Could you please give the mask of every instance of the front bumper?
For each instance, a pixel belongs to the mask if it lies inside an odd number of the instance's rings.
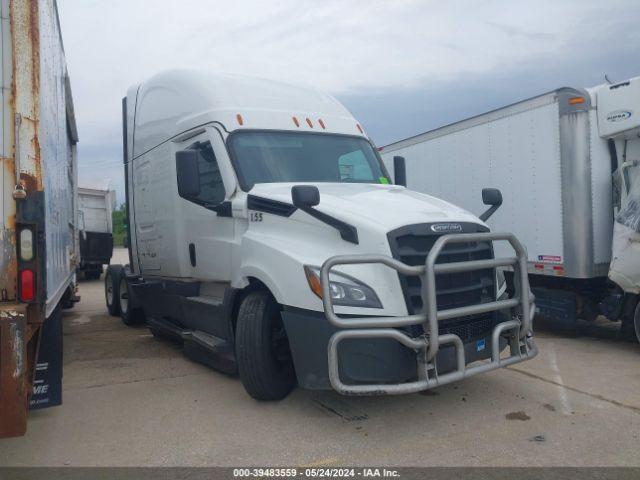
[[[347,339],[339,345],[339,361],[340,377],[346,384],[373,384],[377,383],[396,384],[413,381],[418,378],[418,372],[415,351],[392,339],[386,338]],[[329,379],[328,346],[333,335],[343,330],[336,327],[329,322],[323,312],[314,311],[285,307],[282,316],[293,356],[298,382],[303,388],[324,390],[333,388]],[[465,358],[467,364],[490,358],[492,349],[491,330],[464,340]],[[436,362],[440,373],[447,373],[456,369],[456,354],[454,346],[444,345],[436,354]],[[507,345],[507,339],[501,338],[498,347],[501,352]],[[500,321],[509,320],[503,313],[499,313]],[[409,334],[409,329],[401,330],[405,334]]]
[[[321,271],[324,314],[329,324],[335,328],[327,343],[327,362],[329,383],[337,392],[348,395],[401,394],[424,390],[533,358],[538,352],[532,337],[532,320],[535,307],[528,283],[526,251],[513,234],[487,233],[464,234],[444,235],[435,242],[423,266],[410,266],[384,255],[357,255],[332,257],[323,264]],[[329,291],[329,272],[335,265],[381,263],[406,275],[413,275],[422,277],[422,294],[425,311],[418,314],[400,317],[340,317],[335,314]],[[439,311],[437,307],[436,286],[436,275],[499,267],[510,267],[514,269],[515,296],[508,299]],[[459,336],[451,333],[439,334],[439,321],[475,315],[488,314],[493,312],[506,312],[506,317],[492,328],[485,354],[474,354],[469,342],[465,345]],[[513,257],[436,264],[436,259],[446,244],[452,243],[508,241],[517,255]],[[344,359],[349,343],[370,346],[372,359],[392,358],[383,363],[391,367],[391,375],[385,375],[384,369],[371,381],[360,381],[348,372]],[[421,325],[424,334],[413,338],[406,330],[413,325]],[[509,357],[501,357],[502,349],[509,344]],[[292,345],[297,370],[300,355],[296,355],[296,345]],[[473,361],[487,359],[490,351],[490,360],[468,367]],[[285,316],[285,327],[291,339],[290,325]],[[448,367],[452,353],[455,359],[453,368]],[[307,331],[309,341],[318,341],[311,333]],[[413,365],[409,370],[405,365]]]

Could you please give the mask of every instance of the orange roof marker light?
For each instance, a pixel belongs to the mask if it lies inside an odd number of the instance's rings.
[[[295,116],[292,117],[293,123],[297,126],[295,127],[299,127],[300,125],[300,124],[298,120]]]
[[[326,129],[325,125],[322,119],[318,119],[318,123],[319,123],[322,129]]]
[[[310,126],[308,127],[313,128],[313,126],[312,121],[308,118],[306,118],[306,123]]]
[[[360,124],[357,123],[356,125],[360,133],[364,133],[362,127],[361,128]]]
[[[585,102],[585,98],[583,97],[571,97],[568,101],[568,102],[570,105],[581,104]]]
[[[243,124],[243,118],[239,112],[236,116],[237,121],[240,126],[244,125]]]

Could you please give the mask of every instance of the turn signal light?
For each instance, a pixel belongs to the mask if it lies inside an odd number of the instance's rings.
[[[583,97],[573,97],[568,100],[569,105],[570,104],[573,105],[577,104],[581,104],[585,102],[585,98]]]
[[[25,228],[20,231],[19,236],[19,255],[21,260],[27,262],[31,261],[34,257],[33,240],[33,231],[29,228]]]
[[[32,302],[35,298],[35,276],[33,271],[28,269],[20,271],[20,297],[23,302]]]
[[[304,269],[305,273],[310,289],[320,298],[322,298],[322,289],[319,277],[312,269],[305,266]]]

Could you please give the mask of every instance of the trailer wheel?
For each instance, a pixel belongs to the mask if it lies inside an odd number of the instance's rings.
[[[85,271],[84,275],[86,280],[95,280],[99,279],[102,273],[102,268],[101,266],[99,270],[93,270]]]
[[[144,323],[145,321],[145,317],[142,308],[134,308],[132,305],[131,298],[132,298],[130,285],[125,275],[121,275],[118,290],[118,294],[120,306],[120,315],[123,323],[128,326],[132,326]]]
[[[111,316],[120,316],[120,304],[118,292],[119,292],[120,279],[124,274],[124,268],[120,265],[108,265],[105,277],[105,299],[108,311]]]
[[[243,299],[239,309],[236,332],[236,354],[240,378],[247,392],[256,400],[268,401],[279,400],[287,396],[296,385],[296,376],[288,341],[281,316],[280,307],[269,293],[265,291],[256,291],[249,294]]]

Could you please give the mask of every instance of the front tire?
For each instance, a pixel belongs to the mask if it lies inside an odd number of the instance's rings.
[[[637,297],[633,295],[626,303],[621,317],[620,336],[623,340],[634,342],[640,342],[640,302],[638,302]]]
[[[132,305],[132,297],[130,285],[125,275],[120,276],[120,282],[118,290],[118,293],[120,305],[120,315],[123,323],[128,326],[133,326],[141,324],[145,322],[145,318],[143,310],[140,308],[134,308]]]
[[[296,377],[293,362],[281,315],[280,307],[269,293],[265,291],[256,291],[248,294],[242,301],[238,314],[236,333],[236,354],[240,378],[247,392],[256,400],[267,401],[279,400],[287,396],[296,385]]]

